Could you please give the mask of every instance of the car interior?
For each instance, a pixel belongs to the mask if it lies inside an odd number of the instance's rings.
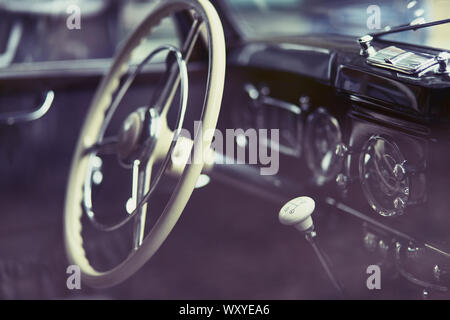
[[[154,300],[449,299],[450,281],[450,175],[447,164],[450,157],[450,1],[440,0],[153,0],[0,0],[0,299],[145,299]]]

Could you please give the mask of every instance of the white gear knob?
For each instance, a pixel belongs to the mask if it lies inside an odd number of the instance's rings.
[[[315,207],[315,201],[309,197],[303,196],[291,200],[284,205],[281,209],[279,213],[279,220],[283,225],[294,226],[300,231],[305,232],[313,227],[313,221],[311,216],[314,211]]]

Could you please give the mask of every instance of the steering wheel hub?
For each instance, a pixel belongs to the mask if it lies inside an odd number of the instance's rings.
[[[133,153],[135,153],[139,147],[139,143],[141,139],[143,128],[143,123],[142,114],[139,110],[132,113],[127,117],[123,123],[118,136],[117,151],[118,156],[121,161],[125,161],[131,157]]]
[[[129,115],[124,121],[119,132],[117,146],[117,154],[120,162],[130,164],[135,160],[150,155],[156,144],[161,126],[161,120],[156,108],[141,107]]]

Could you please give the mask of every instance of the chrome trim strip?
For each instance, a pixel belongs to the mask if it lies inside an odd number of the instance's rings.
[[[10,33],[5,52],[1,54],[0,55],[0,68],[6,67],[10,65],[12,62],[16,54],[23,32],[23,27],[21,22],[16,22],[12,27]]]

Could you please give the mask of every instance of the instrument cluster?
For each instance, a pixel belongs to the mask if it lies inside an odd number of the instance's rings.
[[[299,174],[305,170],[309,173],[314,186],[330,192],[341,194],[343,200],[351,200],[351,204],[363,212],[373,212],[382,217],[394,217],[404,215],[411,207],[425,203],[427,197],[426,192],[427,140],[421,136],[420,130],[406,130],[410,125],[406,123],[402,124],[386,116],[380,117],[373,113],[358,112],[356,108],[332,108],[324,102],[318,102],[306,95],[300,95],[295,103],[273,97],[268,86],[259,86],[247,83],[241,91],[247,102],[232,113],[233,125],[238,128],[270,129],[279,127],[280,131],[279,151],[283,154],[298,161],[304,161],[305,169],[299,169]]]
[[[380,216],[387,217],[400,216],[407,212],[409,208],[422,204],[426,201],[426,171],[427,163],[426,159],[427,149],[426,140],[416,134],[388,126],[369,118],[362,117],[353,111],[350,116],[349,127],[350,134],[348,143],[339,147],[336,151],[344,150],[345,165],[342,172],[337,177],[337,182],[344,179],[347,183],[339,185],[345,192],[351,193],[351,197],[363,196],[371,209]]]

